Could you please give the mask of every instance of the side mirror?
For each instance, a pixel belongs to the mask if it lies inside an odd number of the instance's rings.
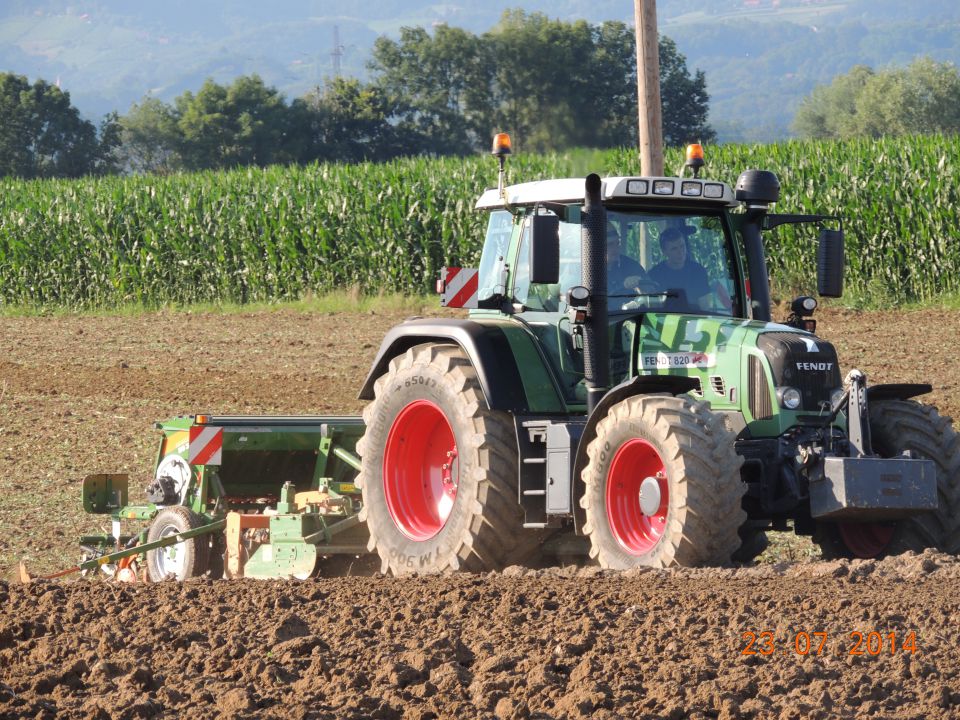
[[[844,236],[842,230],[832,230],[824,228],[820,232],[817,253],[817,271],[818,293],[824,297],[842,297],[845,255],[844,257]]]
[[[530,253],[529,259],[530,267],[530,282],[540,284],[554,284],[559,282],[559,229],[560,219],[555,215],[548,215],[532,214]]]

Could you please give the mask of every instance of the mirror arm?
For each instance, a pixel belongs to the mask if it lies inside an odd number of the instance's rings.
[[[551,202],[540,202],[536,204],[535,213],[537,208],[542,208],[554,213],[562,222],[569,222],[568,211],[569,206],[561,203]]]
[[[785,214],[769,214],[765,216],[764,225],[764,230],[771,230],[779,226],[787,224],[818,223],[822,223],[826,220],[833,220],[840,223],[840,230],[843,230],[843,221],[842,217],[830,215]]]

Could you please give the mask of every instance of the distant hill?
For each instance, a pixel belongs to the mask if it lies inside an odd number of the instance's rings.
[[[633,3],[628,0],[570,0],[441,4],[419,0],[373,0],[348,5],[330,0],[289,0],[273,4],[250,0],[231,0],[217,4],[195,0],[166,0],[162,3],[143,3],[126,0],[5,0],[0,10],[0,69],[60,82],[83,113],[95,120],[112,109],[122,113],[148,92],[167,101],[186,90],[196,90],[208,76],[225,83],[238,75],[256,73],[293,99],[334,74],[337,61],[342,74],[364,78],[372,42],[381,34],[395,35],[403,25],[431,26],[443,22],[481,33],[494,26],[504,9],[516,7],[562,19],[617,20],[633,23]],[[675,40],[691,66],[705,70],[712,99],[712,121],[725,139],[765,140],[786,135],[798,101],[818,83],[826,83],[858,62],[878,66],[905,64],[918,54],[960,63],[960,4],[953,0],[929,0],[911,4],[896,0],[659,0],[660,31]]]

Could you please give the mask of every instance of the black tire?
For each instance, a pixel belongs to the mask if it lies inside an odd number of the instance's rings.
[[[358,479],[364,504],[359,518],[366,522],[370,535],[368,549],[379,554],[382,572],[396,575],[458,571],[487,571],[518,561],[539,539],[537,534],[522,529],[523,514],[517,499],[517,447],[513,424],[508,414],[488,410],[475,371],[465,353],[457,346],[422,344],[393,359],[387,372],[375,382],[375,399],[363,410],[366,432],[356,446],[363,463]],[[456,492],[442,509],[434,496],[427,497],[429,456],[440,451],[444,439],[453,445],[449,473],[443,480],[447,493]],[[399,449],[425,443],[424,436],[431,443],[424,453],[402,456]],[[425,508],[437,508],[436,519],[426,511],[411,510],[418,492]],[[423,413],[430,423],[413,423]],[[400,457],[412,458],[407,464]]]
[[[591,543],[590,554],[603,568],[624,569],[640,566],[712,566],[728,564],[740,544],[738,529],[747,518],[741,504],[746,489],[739,472],[743,459],[734,451],[734,438],[705,403],[698,403],[689,398],[663,395],[641,395],[625,399],[611,407],[606,417],[597,424],[597,437],[588,445],[588,463],[582,474],[584,485],[580,503],[587,517],[583,528]],[[638,490],[640,483],[658,480],[661,503],[651,515],[641,512]],[[662,470],[651,475],[656,466]]]
[[[181,581],[204,574],[208,569],[210,539],[206,536],[199,536],[173,545],[147,551],[147,573],[150,581],[176,580]],[[206,522],[201,517],[185,506],[170,506],[160,510],[151,523],[148,534],[148,542],[153,542],[173,534],[183,532],[200,527]]]
[[[732,561],[739,563],[749,563],[753,561],[765,551],[769,546],[769,539],[765,530],[755,529],[745,525],[740,528],[739,533],[741,540],[741,546],[732,554]]]
[[[835,523],[818,523],[813,537],[825,558],[876,558],[932,548],[955,553],[960,551],[960,439],[949,418],[941,417],[936,408],[910,400],[884,400],[869,405],[869,423],[874,452],[882,457],[896,457],[909,450],[914,457],[932,460],[936,465],[938,493],[938,509],[893,522],[843,527]],[[851,530],[857,532],[856,539],[862,538],[862,532],[875,533],[871,542],[856,542],[850,535]]]

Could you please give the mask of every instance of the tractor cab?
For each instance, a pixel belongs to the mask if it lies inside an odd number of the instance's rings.
[[[605,295],[609,333],[610,380],[613,386],[641,374],[687,374],[705,360],[691,361],[712,340],[725,320],[750,318],[745,269],[738,248],[738,217],[728,211],[737,206],[732,189],[723,183],[696,179],[611,177],[603,180]],[[568,405],[579,406],[586,402],[582,325],[571,302],[570,292],[584,283],[583,179],[562,179],[522,184],[485,192],[476,205],[490,213],[477,281],[476,317],[508,316],[525,324],[536,336]],[[666,356],[669,362],[686,363],[672,368],[656,358],[665,348],[661,337],[666,326],[674,327],[681,318],[701,318],[704,343],[691,354]]]
[[[735,247],[736,220],[726,209],[736,205],[729,187],[721,183],[663,178],[658,179],[617,177],[604,180],[606,213],[605,242],[607,312],[614,314],[645,312],[673,312],[747,318],[744,276]],[[566,312],[568,289],[581,284],[583,246],[582,233],[583,179],[567,179],[522,184],[506,188],[504,196],[491,189],[481,197],[476,207],[491,211],[479,272],[477,306],[511,313]]]

